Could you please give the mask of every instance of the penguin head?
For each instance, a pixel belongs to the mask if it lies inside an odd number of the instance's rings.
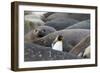
[[[57,39],[58,41],[62,41],[63,40],[63,36],[62,35],[58,35]]]

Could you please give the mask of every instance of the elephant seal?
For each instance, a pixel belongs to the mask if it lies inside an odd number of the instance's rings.
[[[42,46],[32,43],[24,43],[24,60],[25,62],[32,61],[45,61],[50,60],[48,61],[52,60],[50,61],[55,60],[63,60],[68,59],[66,60],[72,59],[70,60],[75,59],[83,59],[80,57],[78,57],[72,54],[66,52],[62,52],[60,51],[54,50],[51,48]]]
[[[66,13],[54,12],[56,13],[53,13],[46,18],[46,21],[48,21],[58,18],[67,18],[68,16],[68,14]]]
[[[90,19],[90,15],[88,14],[75,13],[63,13],[57,12],[55,13],[54,13],[47,17],[47,21],[48,21],[58,18],[63,18],[61,17],[67,18],[71,18],[81,21],[88,19]]]
[[[44,24],[44,21],[42,21],[40,16],[33,14],[29,14],[31,15],[26,15],[24,21],[25,25],[24,23],[24,30],[25,28],[24,33],[25,34],[31,30],[37,28],[39,26],[44,26],[45,22]]]
[[[82,21],[71,26],[67,27],[67,29],[90,29],[90,20],[85,20],[83,21]]]
[[[52,27],[48,26],[40,26],[34,29],[34,34],[35,32],[38,36],[39,37],[43,37],[51,33],[56,31],[57,30]]]
[[[48,12],[33,12],[33,14],[36,14],[34,15],[41,17],[39,18],[43,20],[44,19],[45,19],[44,13],[45,14]]]
[[[55,12],[48,12],[44,14],[45,18],[46,18]]]
[[[74,19],[68,18],[56,18],[56,19],[49,21],[46,22],[45,25],[50,26],[56,29],[57,30],[61,30],[66,28],[67,27],[79,22],[79,21]]]
[[[52,42],[53,42],[58,35],[62,35],[64,39],[63,44],[64,51],[65,51],[69,52],[75,45],[79,43],[82,39],[88,35],[90,35],[90,31],[85,29],[66,29],[58,31],[48,34],[48,35],[43,37],[39,39],[33,40],[33,44],[34,43],[44,46],[49,47],[51,47]]]
[[[47,12],[42,15],[44,15],[44,19],[42,19],[45,23],[47,21],[47,17],[54,13],[55,12]]]
[[[30,42],[33,41],[35,39],[37,39],[45,36],[51,33],[56,31],[57,30],[52,27],[46,26],[40,26],[36,28],[35,29],[30,31],[30,32],[26,34],[24,39],[26,39],[24,40]]]

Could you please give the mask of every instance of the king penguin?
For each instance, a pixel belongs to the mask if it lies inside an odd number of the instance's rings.
[[[55,39],[52,44],[52,49],[59,51],[63,51],[63,36],[62,35],[58,35]]]
[[[90,58],[90,46],[88,46],[83,52],[79,53],[79,55],[77,56],[85,58]]]
[[[90,58],[90,46],[88,46],[85,50],[83,54],[83,57],[86,58]]]

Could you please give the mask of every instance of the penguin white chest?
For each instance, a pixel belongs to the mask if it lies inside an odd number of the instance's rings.
[[[54,44],[52,44],[52,49],[60,51],[63,51],[63,45],[62,41],[58,41]]]
[[[90,46],[88,46],[85,50],[83,56],[84,58],[84,56],[88,58],[90,58]]]

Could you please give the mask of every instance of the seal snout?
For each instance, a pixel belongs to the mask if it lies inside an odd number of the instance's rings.
[[[38,37],[42,37],[45,36],[45,30],[40,30],[42,31],[38,31],[37,35],[38,33]]]

